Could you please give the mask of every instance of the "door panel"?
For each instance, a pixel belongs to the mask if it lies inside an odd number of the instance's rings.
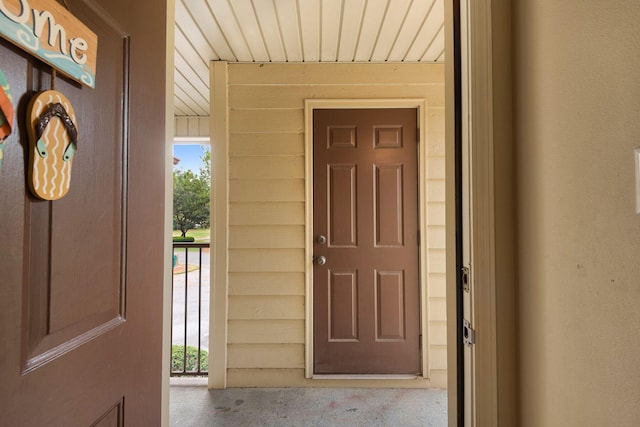
[[[161,425],[161,355],[164,169],[164,71],[165,3],[146,0],[132,3],[117,1],[100,3],[66,0],[72,13],[97,33],[99,40],[96,89],[92,90],[58,75],[54,86],[71,101],[77,116],[78,150],[73,162],[70,191],[64,198],[51,202],[32,198],[27,187],[28,149],[26,106],[35,93],[52,87],[52,69],[0,39],[0,67],[8,77],[16,106],[15,129],[7,141],[0,180],[0,374],[1,425],[32,426],[84,426]]]
[[[25,198],[25,215],[30,225],[25,231],[32,252],[24,261],[28,269],[28,292],[25,300],[27,316],[25,327],[28,345],[23,371],[29,371],[47,362],[118,325],[124,318],[121,296],[125,293],[125,247],[126,237],[122,223],[126,210],[125,184],[127,170],[122,167],[127,147],[124,112],[129,103],[128,95],[128,38],[109,23],[94,14],[91,27],[99,36],[100,54],[98,58],[98,69],[105,69],[109,63],[109,71],[99,76],[99,85],[91,91],[63,78],[55,79],[56,88],[68,98],[76,112],[79,133],[78,152],[72,165],[70,195],[54,202],[44,202],[31,197]],[[32,66],[33,81],[27,82],[32,91],[46,89],[51,83],[50,71],[46,67],[34,62]],[[95,111],[95,96],[100,98],[100,112]],[[97,113],[111,120],[100,120]],[[82,201],[82,207],[79,211],[78,201]]]
[[[375,208],[374,212],[375,232],[375,247],[402,247],[404,242],[403,205],[403,164],[387,164],[385,165],[374,165],[374,180]]]
[[[356,164],[339,164],[337,165],[328,165],[329,171],[329,192],[328,196],[329,226],[329,244],[333,247],[357,247],[356,236],[357,225],[356,206],[356,191],[357,187]]]
[[[314,255],[327,257],[326,265],[315,264],[314,272],[314,373],[325,373],[378,374],[391,373],[420,374],[417,200],[417,150],[416,141],[417,113],[415,109],[390,109],[386,110],[314,110]],[[317,238],[326,235],[326,243]]]
[[[405,339],[405,326],[404,315],[407,309],[404,298],[404,291],[405,283],[403,271],[376,271],[376,341],[401,341]]]
[[[119,427],[124,424],[123,419],[124,412],[123,411],[123,402],[121,401],[113,407],[90,427]]]
[[[336,272],[330,272],[329,307],[328,307],[330,323],[329,342],[335,342],[356,341],[358,336],[358,314],[357,273],[354,271],[344,271]]]

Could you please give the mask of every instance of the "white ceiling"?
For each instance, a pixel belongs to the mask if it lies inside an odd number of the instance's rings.
[[[209,62],[215,60],[234,62],[444,62],[444,0],[176,0],[175,51],[175,116],[209,116]]]

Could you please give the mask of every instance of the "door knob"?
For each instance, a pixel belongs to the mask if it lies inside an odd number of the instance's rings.
[[[316,258],[316,263],[321,266],[326,264],[327,260],[325,256],[319,256],[317,257]]]

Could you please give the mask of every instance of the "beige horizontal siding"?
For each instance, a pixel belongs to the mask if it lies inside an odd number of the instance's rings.
[[[288,319],[304,319],[304,296],[285,296],[283,295],[269,296],[262,295],[258,296],[247,296],[249,295],[237,296],[234,295],[229,297],[229,309],[228,318],[232,320],[252,320],[275,319],[279,320]]]
[[[447,369],[431,369],[429,379],[430,377],[430,383],[432,387],[437,388],[447,388]]]
[[[229,274],[229,295],[247,295],[264,296],[277,295],[304,295],[304,273],[300,272],[263,272],[243,273],[233,272]]]
[[[287,86],[296,85],[361,85],[396,84],[403,86],[412,84],[437,83],[444,85],[444,64],[297,64],[229,64],[229,85],[252,84],[283,85]],[[375,98],[375,88],[372,88],[371,95]],[[342,97],[348,97],[348,93],[344,93]]]
[[[231,226],[229,247],[232,248],[258,249],[263,248],[267,249],[280,248],[304,248],[304,225],[266,225],[248,226],[244,226]]]
[[[427,178],[434,180],[438,179],[443,180],[445,179],[445,157],[432,157],[427,159]]]
[[[256,368],[260,369],[289,368],[304,368],[304,344],[230,344],[228,348],[228,365],[230,369],[239,368],[249,369]],[[258,353],[261,357],[255,357]]]
[[[446,273],[445,265],[446,261],[446,256],[445,249],[441,249],[429,248],[427,254],[427,268],[429,273],[439,273],[443,274]]]
[[[280,109],[274,110],[268,109],[246,110],[231,110],[229,128],[232,135],[231,139],[233,142],[233,133],[237,132],[241,132],[245,133],[250,132],[258,133],[269,132],[278,132],[301,133],[304,131],[304,112],[302,106],[296,109]]]
[[[245,368],[239,369],[234,369],[230,368],[228,371],[228,383],[230,387],[305,387],[304,368],[274,369],[249,369]]]
[[[229,223],[231,226],[238,225],[270,225],[274,226],[281,225],[304,225],[305,221],[304,205],[304,201],[298,202],[255,202],[235,203],[231,204],[229,211]]]
[[[258,344],[262,343],[277,344],[304,343],[304,322],[297,320],[279,320],[267,319],[265,320],[229,320],[228,339],[228,344]],[[258,353],[254,357],[261,357]]]
[[[231,203],[236,202],[280,202],[297,201],[304,202],[304,179],[286,180],[263,180],[257,178],[250,180],[231,180],[229,184],[230,193],[229,198]]]
[[[429,108],[428,114],[427,135],[427,155],[430,157],[434,156],[444,158],[445,154],[445,127],[444,120],[445,112],[444,108]]]
[[[427,221],[428,295],[424,297],[428,308],[429,365],[434,371],[428,375],[444,378],[437,386],[446,386],[446,317],[441,308],[445,305],[444,250],[444,66],[428,64],[228,64],[229,162],[229,277],[228,386],[319,386],[304,379],[304,330],[305,208],[304,99],[324,99],[425,98],[428,106],[426,127]],[[401,386],[421,386],[437,384],[433,380]],[[336,384],[322,381],[320,385]]]
[[[443,138],[444,134],[443,119],[444,109],[432,108],[428,112],[429,120],[427,134],[427,202],[427,262],[428,284],[428,339],[430,379],[436,383],[446,374],[447,363],[446,328],[446,251],[445,220],[446,216],[445,191],[445,163]]]
[[[258,136],[254,133],[245,133],[235,132],[232,138],[232,144],[229,148],[231,157],[254,156],[283,156],[296,155],[302,157],[304,153],[304,135],[300,133],[261,132]]]
[[[251,157],[232,157],[229,161],[229,178],[233,180],[252,179],[258,178],[263,180],[280,179],[304,179],[304,158],[297,156],[267,157],[263,156],[253,156]]]
[[[276,108],[303,108],[305,99],[321,99],[331,98],[338,99],[344,96],[345,89],[344,85],[318,86],[308,85],[287,87],[285,91],[281,86],[247,85],[234,87],[234,89],[230,94],[230,102],[235,109]],[[371,87],[367,85],[363,86],[353,86],[349,88],[349,94],[351,98],[407,98],[426,97],[429,101],[429,107],[444,107],[444,93],[440,84],[418,84],[402,86],[396,85],[382,85],[375,86],[375,96],[372,96]]]
[[[431,271],[428,275],[428,292],[430,297],[437,297],[446,298],[446,275],[443,273],[431,273]]]
[[[428,241],[427,243],[429,248],[440,249],[445,249],[446,241],[446,230],[444,225],[440,226],[439,224],[434,226],[428,226]]]
[[[431,357],[430,358],[430,368],[440,370],[446,370],[447,366],[447,346],[440,346],[432,345],[429,349]]]
[[[300,272],[304,271],[304,251],[297,249],[229,249],[229,272]]]
[[[445,202],[435,202],[429,201],[427,207],[428,225],[436,227],[444,227],[446,220],[446,207]]]
[[[445,184],[444,180],[435,180],[429,179],[427,186],[427,193],[428,203],[433,202],[440,202],[445,203]]]
[[[446,321],[429,321],[429,342],[431,346],[447,346],[446,333]]]
[[[429,309],[428,315],[430,321],[446,321],[447,318],[446,313],[446,298],[440,297],[433,297],[429,296],[429,305],[428,309]]]

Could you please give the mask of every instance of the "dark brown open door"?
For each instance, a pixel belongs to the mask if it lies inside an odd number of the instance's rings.
[[[78,149],[73,161],[70,191],[64,198],[53,202],[37,200],[29,195],[26,178],[28,140],[25,117],[27,104],[35,92],[51,88],[51,69],[5,41],[0,39],[0,67],[8,78],[16,108],[14,133],[7,139],[0,179],[0,398],[0,426],[159,426],[161,422],[161,399],[163,247],[165,35],[166,5],[162,0],[100,1],[101,11],[94,1],[66,0],[71,12],[99,35],[96,89],[92,90],[58,76],[55,87],[69,99],[77,115]]]
[[[417,113],[415,109],[314,110],[314,374],[415,374],[420,373],[419,321],[417,152]]]

